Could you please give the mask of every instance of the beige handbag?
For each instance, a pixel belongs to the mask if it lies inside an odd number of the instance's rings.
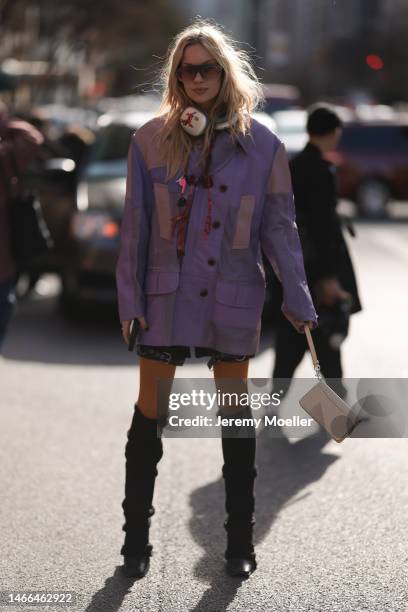
[[[318,381],[299,401],[302,408],[319,424],[325,429],[332,439],[339,443],[352,432],[360,420],[353,412],[346,402],[337,395],[324,381],[320,372],[320,367],[309,327],[305,324],[304,328],[312,359]]]

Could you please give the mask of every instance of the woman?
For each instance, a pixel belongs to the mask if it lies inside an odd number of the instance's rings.
[[[208,368],[214,367],[215,384],[221,389],[223,379],[236,380],[238,385],[247,380],[249,359],[258,351],[262,308],[265,295],[265,278],[261,255],[261,246],[284,286],[283,312],[300,334],[306,322],[312,330],[317,324],[317,318],[306,280],[295,218],[289,170],[284,147],[276,136],[250,116],[262,98],[261,87],[245,54],[217,27],[200,19],[177,35],[169,49],[163,72],[164,95],[158,115],[143,126],[133,135],[129,150],[127,188],[117,271],[118,305],[124,340],[129,343],[131,321],[137,318],[141,327],[137,340],[137,351],[140,357],[140,388],[126,447],[126,475],[124,508],[126,537],[122,549],[127,575],[141,577],[147,573],[152,549],[148,536],[157,464],[163,453],[161,437],[157,437],[158,411],[155,385],[160,378],[173,379],[177,365],[182,365],[193,346],[196,356],[209,355]],[[254,520],[255,434],[250,429],[246,437],[232,438],[222,433],[227,519],[224,524],[227,533],[226,568],[231,575],[248,576],[257,568],[252,537]]]

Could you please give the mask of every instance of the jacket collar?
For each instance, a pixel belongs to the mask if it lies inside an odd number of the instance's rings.
[[[249,136],[245,137],[241,135],[238,135],[237,140],[239,142],[234,142],[228,129],[218,130],[212,150],[209,174],[217,172],[229,163],[240,148],[241,148],[245,155],[249,153]],[[198,161],[200,156],[199,149],[194,148],[190,157],[188,174],[199,175],[202,171],[202,166],[198,167]]]
[[[318,156],[321,158],[323,157],[322,154],[322,153],[318,146],[309,141],[308,141],[305,147],[305,150]]]
[[[250,135],[244,136],[240,133],[237,137],[237,142],[234,142],[233,138],[228,130],[221,130],[216,139],[216,142],[212,154],[212,163],[209,165],[213,172],[219,171],[223,167],[236,155],[237,151],[241,148],[244,154],[249,154],[250,150]]]
[[[249,154],[250,146],[252,140],[249,134],[244,135],[240,133],[237,138],[238,138],[238,142],[246,154]]]
[[[228,122],[226,112],[223,114],[219,115],[216,122],[216,131],[220,130],[224,131],[225,129],[229,134],[229,128],[232,122]],[[246,154],[250,153],[249,152],[249,148],[250,144],[248,135],[244,136],[241,132],[237,136],[238,143]],[[234,115],[232,121],[233,124],[237,119],[237,115]]]

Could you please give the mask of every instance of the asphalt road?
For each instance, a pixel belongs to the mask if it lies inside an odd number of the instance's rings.
[[[79,603],[67,609],[91,612],[172,612],[271,611],[390,612],[408,610],[408,490],[407,439],[349,439],[338,445],[321,435],[302,439],[271,438],[266,429],[258,435],[257,522],[255,531],[258,570],[246,581],[230,578],[224,573],[224,494],[221,473],[221,445],[219,439],[164,439],[164,456],[159,466],[151,540],[155,548],[147,578],[134,582],[121,576],[122,509],[125,439],[138,386],[137,359],[126,350],[114,315],[67,324],[57,312],[53,278],[44,278],[30,300],[19,303],[0,361],[1,408],[0,417],[0,533],[1,537],[0,590],[75,591]],[[343,347],[345,377],[391,378],[408,377],[406,350],[408,299],[407,279],[408,253],[408,224],[401,222],[357,224],[358,241],[347,238],[356,265],[364,311],[352,318],[350,334]],[[251,363],[249,377],[269,378],[274,358],[272,331],[266,331],[259,355]],[[177,371],[177,377],[210,378],[205,359],[189,362]],[[310,359],[307,355],[295,375],[310,378],[313,373]],[[3,610],[34,609],[30,607],[8,606]]]

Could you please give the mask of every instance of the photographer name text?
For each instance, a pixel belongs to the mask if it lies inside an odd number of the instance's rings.
[[[246,426],[258,428],[263,424],[266,428],[267,426],[280,427],[297,427],[312,426],[313,422],[313,418],[306,418],[296,415],[289,418],[277,417],[276,415],[270,416],[265,415],[261,418],[252,417],[248,418],[228,417],[218,415],[216,419],[206,416],[198,415],[194,417],[180,417],[177,415],[171,415],[168,420],[169,426],[182,427],[209,427],[213,426],[222,427],[237,427]]]

